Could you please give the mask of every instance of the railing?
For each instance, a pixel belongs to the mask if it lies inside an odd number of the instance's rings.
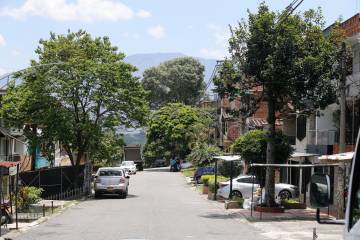
[[[60,193],[51,195],[43,199],[48,200],[69,200],[78,199],[84,196],[85,196],[85,191],[84,187],[80,187],[78,188],[72,189],[67,191],[61,192]]]

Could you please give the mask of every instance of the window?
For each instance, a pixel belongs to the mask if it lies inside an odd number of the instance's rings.
[[[254,179],[251,177],[243,177],[245,178],[241,178],[237,180],[237,182],[242,183],[248,183],[252,184],[254,181],[254,184],[258,184],[258,182],[255,176]]]
[[[102,176],[122,176],[121,171],[109,170],[103,170],[101,171],[100,171],[99,175]]]

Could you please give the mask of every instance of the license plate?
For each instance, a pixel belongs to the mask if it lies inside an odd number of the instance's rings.
[[[107,191],[113,191],[113,187],[107,187]]]

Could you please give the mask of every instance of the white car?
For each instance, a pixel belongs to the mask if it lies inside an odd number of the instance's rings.
[[[123,161],[120,166],[120,168],[124,169],[128,174],[136,174],[137,170],[136,167],[136,163],[135,165],[134,161]]]
[[[129,176],[126,176],[125,171],[122,169],[114,167],[105,167],[103,168],[99,168],[94,178],[95,178],[94,188],[95,192],[95,198],[99,198],[102,194],[119,194],[122,198],[126,198],[128,194],[129,180]]]
[[[236,196],[244,198],[251,198],[253,191],[260,187],[257,180],[255,176],[247,175],[243,175],[233,179],[232,196]],[[298,191],[298,187],[290,184],[278,183],[280,184],[275,184],[275,195],[282,199],[286,199],[298,197],[299,192]],[[230,181],[220,183],[220,187],[217,193],[221,196],[225,198],[229,198],[230,192]],[[254,180],[254,187],[253,185]]]

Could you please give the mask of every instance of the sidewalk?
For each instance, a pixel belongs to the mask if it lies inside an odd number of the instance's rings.
[[[318,240],[338,240],[342,238],[342,235],[344,226],[340,225],[336,225],[318,224],[316,221],[316,210],[311,208],[303,209],[297,209],[285,210],[285,213],[261,213],[253,211],[253,215],[251,217],[251,211],[246,209],[230,209],[226,210],[222,201],[211,201],[207,199],[207,195],[204,195],[199,192],[199,194],[203,197],[204,201],[209,201],[217,208],[221,209],[222,215],[217,217],[227,218],[231,218],[237,221],[241,224],[248,224],[263,232],[260,234],[269,239],[294,240],[298,240],[313,239],[314,230]],[[322,213],[320,218],[330,218],[327,214]],[[196,186],[193,185],[192,188],[197,192]]]
[[[18,214],[19,220],[18,225],[18,229],[16,229],[16,227],[15,218],[13,223],[1,227],[1,235],[0,240],[7,239],[11,239],[16,236],[21,232],[24,232],[30,229],[35,226],[36,226],[61,213],[68,208],[75,205],[78,202],[73,200],[68,201],[64,200],[41,200],[37,205],[41,206],[45,205],[46,208],[48,208],[47,213],[46,211],[45,217],[41,217],[36,219],[30,219],[32,218],[27,219],[23,216],[21,215],[25,215],[28,213],[20,213]],[[52,204],[54,208],[54,212],[52,213],[50,209],[51,209]]]

